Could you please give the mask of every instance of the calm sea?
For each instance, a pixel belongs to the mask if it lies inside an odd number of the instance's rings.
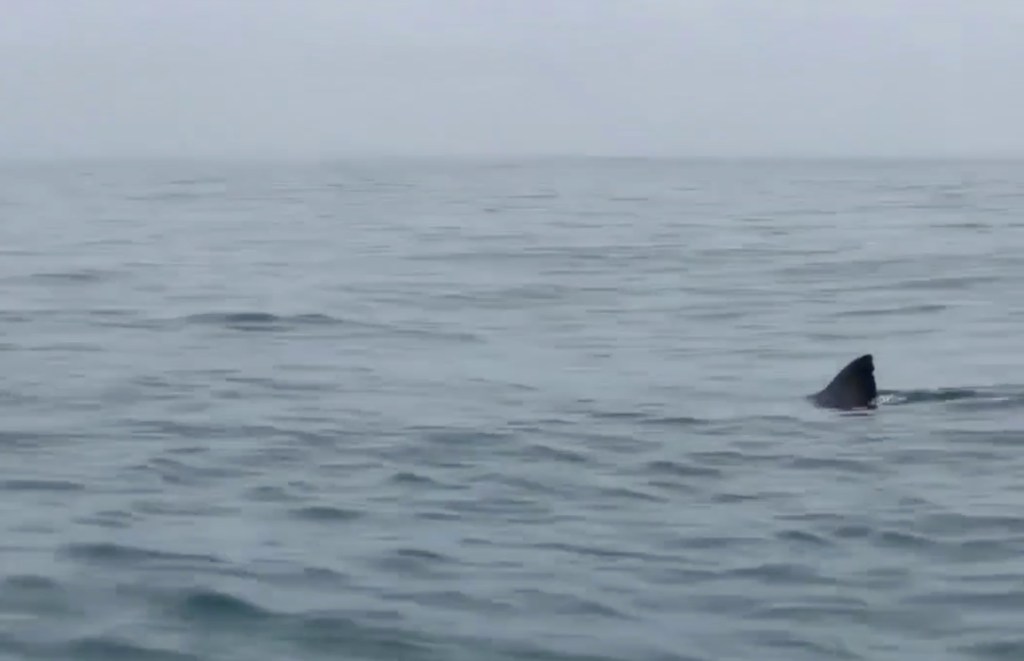
[[[895,161],[423,160],[310,163],[8,163],[0,167],[0,653],[3,659],[580,661],[1022,659],[1024,650],[1024,163]],[[868,415],[814,409],[805,398],[861,353],[873,353],[879,388],[904,393]]]

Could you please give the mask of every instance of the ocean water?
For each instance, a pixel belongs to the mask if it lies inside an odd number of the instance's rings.
[[[895,161],[419,160],[329,162],[6,163],[0,175],[0,659],[246,660],[298,659],[626,661],[1022,659],[1024,647],[1024,163]],[[813,408],[805,398],[861,353],[873,353],[880,389],[898,392],[871,413],[845,414]]]

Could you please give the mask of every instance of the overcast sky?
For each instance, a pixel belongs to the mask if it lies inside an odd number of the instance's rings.
[[[0,154],[12,156],[238,155],[337,156],[368,154],[878,155],[1024,154],[1024,0],[115,0],[0,0]]]

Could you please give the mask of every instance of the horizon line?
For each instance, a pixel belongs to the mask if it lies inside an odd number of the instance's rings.
[[[174,154],[168,153],[104,154],[7,154],[0,157],[0,163],[35,162],[50,162],[185,161],[248,161],[253,162],[276,161],[327,162],[387,160],[635,160],[660,161],[897,161],[950,161],[954,162],[985,161],[1013,161],[1024,160],[1024,152],[899,154],[776,153],[722,154],[677,153],[553,152],[372,152],[294,153],[255,152]]]

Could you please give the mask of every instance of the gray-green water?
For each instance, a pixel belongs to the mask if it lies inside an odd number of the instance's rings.
[[[158,659],[605,660],[1020,659],[1024,642],[1024,164],[967,162],[693,162],[582,159],[535,161],[388,161],[323,164],[6,164],[0,175],[0,656],[12,659]],[[805,399],[851,358],[873,352],[880,386],[905,395],[868,416],[814,410]]]

